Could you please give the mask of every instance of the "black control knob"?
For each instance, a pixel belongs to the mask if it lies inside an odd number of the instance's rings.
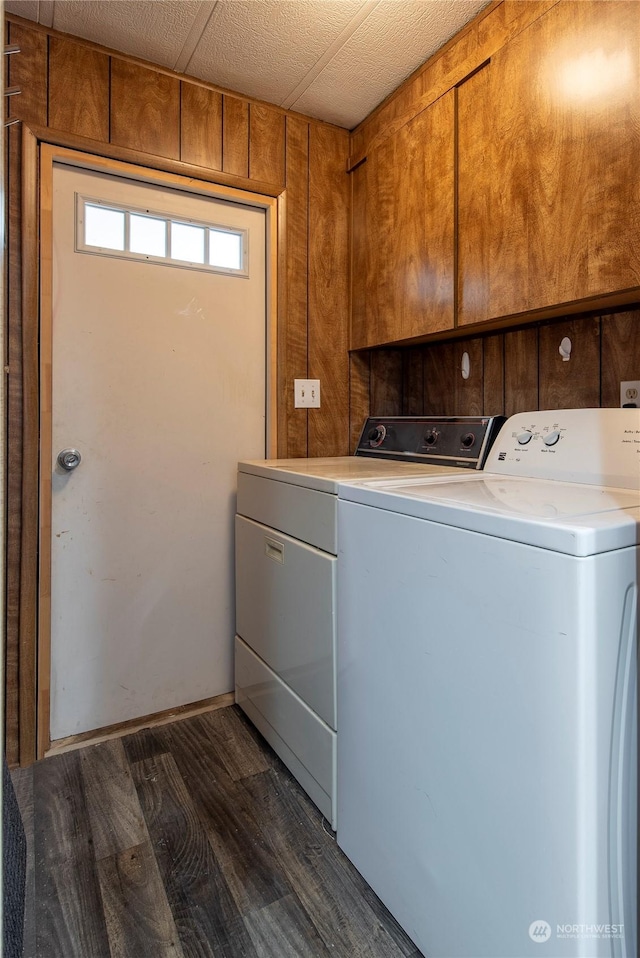
[[[474,445],[475,441],[475,435],[472,433],[468,433],[463,435],[461,439],[461,443],[464,448],[470,448]]]
[[[384,441],[387,432],[386,428],[383,424],[379,424],[369,432],[369,445],[374,448],[379,447]]]
[[[437,443],[439,436],[438,430],[432,430],[431,432],[427,433],[424,439],[426,445],[433,447]]]

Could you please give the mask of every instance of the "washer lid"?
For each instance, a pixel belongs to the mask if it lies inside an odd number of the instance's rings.
[[[640,543],[640,491],[545,480],[489,475],[485,473],[457,481],[435,479],[427,483],[418,479],[396,482],[362,483],[339,489],[339,497],[390,511],[433,521],[577,556],[586,556]]]
[[[434,475],[456,476],[461,474],[473,476],[473,472],[460,468],[420,463],[414,463],[354,457],[301,458],[246,461],[239,462],[238,471],[313,489],[319,491],[336,494],[338,489],[338,483],[362,481],[377,479],[401,479],[413,477],[426,477]]]

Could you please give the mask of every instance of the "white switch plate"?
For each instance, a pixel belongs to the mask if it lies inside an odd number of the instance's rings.
[[[640,408],[640,381],[625,381],[620,383],[620,407],[633,403],[636,407]]]
[[[320,408],[320,381],[316,379],[314,380],[296,379],[294,382],[294,404],[295,408]]]

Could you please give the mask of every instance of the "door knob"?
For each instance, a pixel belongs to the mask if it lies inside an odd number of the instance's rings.
[[[77,449],[69,448],[61,450],[57,457],[57,462],[61,468],[68,472],[72,471],[78,467],[82,459],[81,454]]]

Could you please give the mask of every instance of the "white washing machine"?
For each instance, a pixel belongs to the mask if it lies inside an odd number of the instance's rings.
[[[286,764],[335,829],[336,825],[336,573],[338,544],[337,503],[338,483],[377,477],[398,479],[413,476],[474,475],[483,463],[502,418],[408,418],[367,419],[354,457],[254,461],[239,463],[236,529],[236,610],[235,669],[236,701]]]
[[[338,843],[425,955],[435,958],[623,958],[637,957],[637,668],[640,517],[640,410],[593,409],[522,413],[506,421],[480,474],[460,480],[364,483],[340,487],[338,517],[340,532],[338,591]]]

